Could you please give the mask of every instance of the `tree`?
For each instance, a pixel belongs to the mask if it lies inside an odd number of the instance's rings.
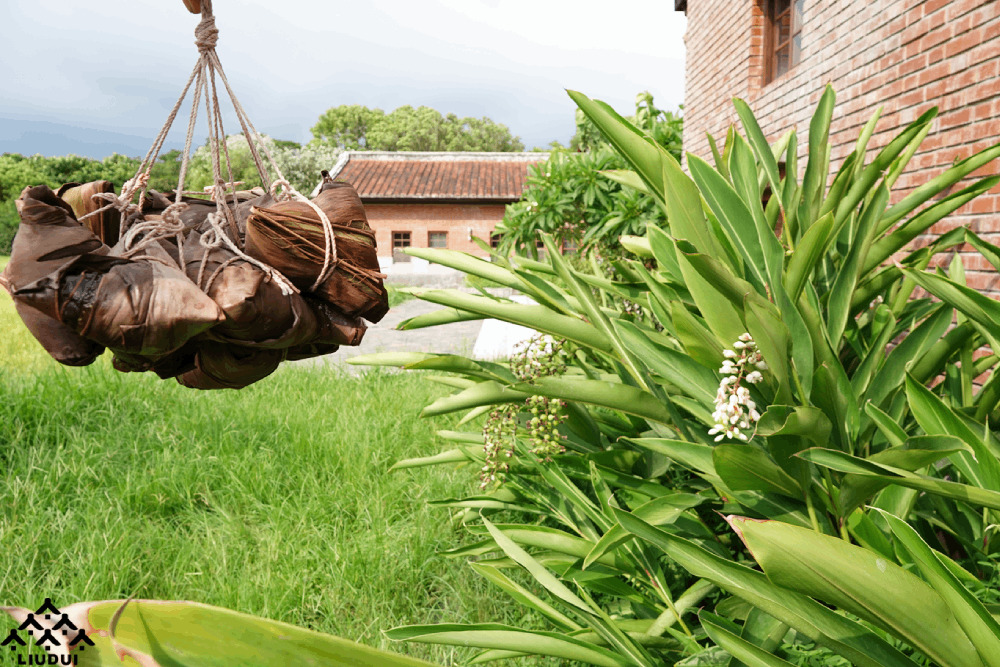
[[[367,141],[367,134],[370,127],[386,115],[381,109],[370,109],[361,105],[341,105],[329,109],[321,115],[317,123],[311,130],[314,137],[313,144],[325,144],[348,150],[355,150],[368,148]]]
[[[560,241],[575,245],[583,251],[595,250],[605,256],[617,254],[617,239],[623,235],[643,235],[648,222],[664,223],[664,213],[647,194],[627,187],[605,176],[601,172],[628,168],[626,162],[604,139],[599,130],[580,110],[576,111],[577,130],[571,141],[571,150],[556,147],[547,162],[531,167],[525,190],[520,201],[507,206],[504,219],[495,230],[501,235],[500,254],[518,251],[534,255],[539,232],[551,233]],[[657,108],[650,93],[644,92],[636,96],[636,113],[629,120],[680,160],[682,120],[680,116]]]
[[[427,106],[413,107],[408,105],[400,107],[387,114],[380,109],[371,109],[358,105],[342,105],[327,110],[312,129],[314,139],[310,145],[326,145],[351,150],[420,151],[520,151],[524,149],[523,143],[505,125],[496,123],[488,118],[459,117],[454,114],[443,115],[438,111]]]
[[[18,154],[6,153],[0,156],[0,255],[9,252],[10,245],[19,223],[19,219],[14,202],[25,187],[45,184],[54,189],[67,182],[87,182],[97,180],[110,180],[118,187],[136,173],[140,159],[115,154],[100,160],[73,155],[47,157],[40,155],[26,156]]]
[[[321,170],[332,168],[340,154],[340,150],[326,145],[303,147],[294,142],[273,139],[262,134],[263,142],[285,177],[300,192],[307,195],[321,181]],[[227,135],[226,142],[234,180],[243,182],[246,189],[261,185],[259,176],[247,142],[242,134]],[[213,183],[210,145],[206,143],[196,150],[191,159],[185,185],[185,190],[199,190]],[[223,179],[229,179],[223,156]],[[262,155],[265,166],[271,172],[269,161]],[[176,188],[176,177],[167,188]],[[271,178],[276,178],[276,174],[270,173]]]

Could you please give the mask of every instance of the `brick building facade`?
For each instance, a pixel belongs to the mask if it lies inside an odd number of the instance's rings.
[[[483,256],[487,255],[472,239],[490,239],[497,224],[503,219],[506,205],[520,199],[527,178],[529,165],[547,160],[548,153],[450,153],[349,151],[343,154],[331,173],[332,178],[350,183],[357,189],[365,206],[370,225],[375,230],[380,262],[384,265],[397,261],[409,261],[408,256],[397,251],[404,247],[442,247]]]
[[[730,124],[739,124],[731,100],[736,96],[747,100],[771,141],[797,127],[801,158],[805,153],[808,122],[825,85],[830,82],[838,93],[831,131],[831,162],[836,167],[853,149],[861,129],[880,105],[885,108],[869,147],[868,160],[909,122],[934,105],[941,111],[928,136],[895,187],[895,197],[937,175],[959,159],[1000,142],[1000,0],[751,0],[675,0],[675,7],[687,14],[684,150],[710,160],[706,131],[721,140]],[[992,243],[1000,244],[1000,186],[967,205],[929,231],[936,234],[966,223]],[[1000,278],[977,254],[969,254],[965,263],[971,287],[1000,289]],[[996,160],[953,189],[1000,170]]]

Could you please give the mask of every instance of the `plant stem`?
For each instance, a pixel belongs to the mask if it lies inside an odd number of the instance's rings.
[[[807,491],[805,494],[805,498],[809,517],[814,531],[820,534],[824,534],[819,525],[811,494]]]
[[[796,369],[793,362],[791,369],[791,374],[796,390],[799,395],[803,405],[810,405],[808,398],[802,385]]]

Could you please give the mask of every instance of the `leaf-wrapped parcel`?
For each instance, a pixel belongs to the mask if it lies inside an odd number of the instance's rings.
[[[336,241],[336,256],[333,273],[312,292],[350,316],[359,316],[375,323],[388,312],[388,294],[382,283],[376,251],[375,235],[368,223],[363,205],[356,191],[349,184],[331,181],[324,184],[314,203],[331,221]],[[298,201],[287,201],[268,206],[254,206],[247,223],[247,252],[281,271],[301,289],[310,290],[323,270],[325,259],[325,232],[318,215],[308,204]]]
[[[12,295],[18,312],[31,333],[58,362],[75,367],[90,364],[107,348],[114,353],[113,366],[121,372],[153,372],[187,386],[204,389],[241,388],[268,376],[284,361],[329,354],[342,345],[359,345],[367,328],[360,315],[376,321],[387,311],[387,295],[377,270],[374,239],[357,193],[347,184],[326,185],[316,200],[337,229],[338,262],[330,277],[312,293],[284,291],[263,269],[235,253],[227,244],[210,243],[213,232],[208,216],[216,212],[216,202],[185,196],[187,207],[179,215],[184,231],[143,241],[129,251],[120,233],[118,212],[110,209],[80,220],[105,204],[96,194],[114,191],[108,182],[69,184],[59,190],[65,199],[44,185],[25,189],[17,203],[21,222],[7,267],[0,281]],[[311,287],[323,266],[323,229],[313,209],[304,203],[274,201],[264,190],[236,193],[230,206],[236,226],[227,223],[236,244],[246,243],[245,253],[278,269],[303,290]],[[251,244],[247,232],[268,216],[281,221],[280,228],[298,230],[284,246]],[[150,191],[142,202],[142,216],[131,223],[158,221],[172,198]]]

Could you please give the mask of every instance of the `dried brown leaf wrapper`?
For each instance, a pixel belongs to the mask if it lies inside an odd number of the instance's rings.
[[[68,183],[60,187],[56,194],[71,207],[78,220],[106,206],[108,202],[102,199],[93,197],[97,194],[115,194],[115,187],[110,181],[101,180],[84,184]],[[114,208],[109,208],[82,220],[82,224],[94,234],[104,245],[113,246],[118,242],[120,231],[120,212]]]
[[[349,316],[359,316],[377,322],[388,311],[388,294],[384,287],[379,270],[374,232],[369,227],[363,205],[354,188],[346,183],[328,183],[313,202],[322,210],[333,226],[337,255],[334,269],[329,278],[313,292]],[[307,203],[287,200],[268,207],[254,207],[247,223],[246,236],[246,252],[278,269],[301,289],[309,291],[321,273],[325,259],[325,232],[318,215]]]
[[[195,357],[196,368],[177,376],[177,381],[186,387],[200,389],[239,389],[258,381],[273,373],[285,358],[285,350],[253,349],[219,343],[203,343]]]
[[[154,262],[135,262],[111,256],[109,248],[74,218],[70,208],[47,187],[27,188],[18,203],[22,220],[4,276],[15,300],[67,326],[70,330],[102,346],[135,354],[160,355],[178,348],[190,338],[223,320],[222,311],[177,269]]]
[[[56,361],[69,366],[85,366],[94,362],[104,351],[104,347],[81,336],[62,323],[19,301],[15,301],[15,308],[25,325],[35,338]]]

